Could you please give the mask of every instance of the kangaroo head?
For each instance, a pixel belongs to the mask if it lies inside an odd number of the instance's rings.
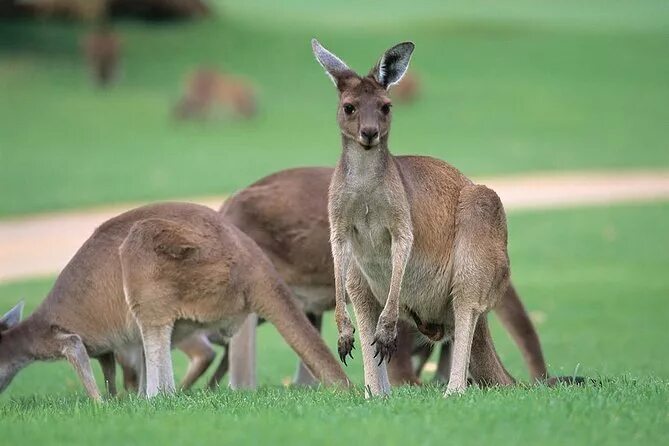
[[[412,42],[405,42],[395,45],[384,53],[378,62],[366,76],[360,76],[348,67],[342,60],[322,46],[317,40],[312,39],[312,48],[316,58],[326,71],[336,86],[339,92],[339,105],[337,115],[338,122],[341,132],[344,137],[356,142],[365,150],[372,149],[382,141],[386,143],[390,127],[392,105],[387,93],[389,88],[400,81],[408,69],[411,56],[415,46]]]
[[[23,300],[0,318],[0,392],[2,392],[9,384],[20,368],[17,364],[18,355],[16,353],[14,343],[11,338],[6,336],[21,320],[23,308]]]

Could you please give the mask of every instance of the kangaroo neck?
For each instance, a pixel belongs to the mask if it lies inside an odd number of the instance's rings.
[[[387,136],[383,137],[380,141],[378,145],[370,149],[365,148],[352,138],[342,134],[342,153],[340,161],[347,179],[353,180],[357,182],[372,183],[380,183],[385,178],[385,174],[393,164],[393,158],[388,149],[387,140]]]

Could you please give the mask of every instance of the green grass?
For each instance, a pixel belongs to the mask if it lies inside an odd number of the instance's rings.
[[[130,21],[118,24],[124,40],[124,76],[115,88],[102,92],[91,88],[77,50],[84,27],[61,23],[0,22],[0,216],[112,202],[227,193],[283,167],[335,163],[340,149],[334,119],[335,91],[310,54],[308,40],[314,35],[358,70],[366,71],[385,48],[399,40],[412,39],[418,44],[413,66],[425,89],[417,104],[396,107],[392,143],[394,152],[430,154],[446,159],[471,175],[591,168],[668,167],[667,123],[669,119],[669,6],[662,0],[574,0],[450,1],[320,2],[252,0],[220,0],[221,15],[201,22],[152,25]],[[64,361],[29,366],[0,398],[0,437],[2,444],[239,443],[345,444],[375,441],[385,444],[667,444],[669,440],[669,362],[666,358],[669,283],[667,279],[669,204],[510,215],[510,249],[514,281],[536,323],[552,373],[603,378],[600,386],[549,389],[541,387],[485,390],[471,389],[462,397],[443,400],[437,387],[400,388],[387,400],[364,401],[360,387],[350,392],[285,388],[279,384],[291,376],[297,359],[270,325],[259,328],[259,392],[201,391],[148,401],[126,397],[97,406],[87,401],[71,368]],[[250,78],[259,89],[261,113],[255,121],[176,124],[168,118],[185,73],[199,64],[212,65]],[[51,287],[53,278],[0,285],[0,311],[24,297],[31,312]],[[519,352],[492,316],[495,342],[507,368],[517,377],[527,377]],[[357,356],[346,372],[361,386],[362,363]],[[335,345],[334,322],[327,317],[324,335],[329,345]],[[174,352],[176,375],[183,376],[186,362],[182,354]]]
[[[296,359],[271,326],[261,326],[259,340],[259,380],[263,386],[259,392],[202,391],[149,401],[126,398],[97,407],[86,400],[72,370],[63,362],[29,366],[0,398],[0,434],[6,444],[17,442],[116,444],[121,441],[179,444],[209,442],[228,444],[250,443],[339,444],[379,441],[385,444],[519,444],[665,444],[669,439],[669,362],[666,357],[669,282],[665,276],[669,258],[666,230],[669,219],[669,204],[510,214],[510,251],[514,279],[529,311],[534,315],[551,370],[558,375],[577,373],[603,379],[600,386],[549,389],[541,387],[486,390],[471,389],[462,397],[443,400],[439,388],[399,389],[387,400],[364,401],[360,387],[351,392],[281,388],[280,381],[292,374]],[[0,286],[0,306],[6,309],[20,297],[25,297],[31,311],[51,286],[51,279]],[[496,344],[506,366],[519,378],[527,376],[518,351],[492,317]],[[363,371],[358,357],[346,371],[359,386]],[[330,317],[325,322],[325,337],[331,347],[336,341],[334,323]],[[174,353],[177,376],[183,375],[185,362],[182,354]]]
[[[419,2],[358,2],[354,0],[340,0],[336,2],[305,2],[301,0],[286,0],[280,3],[269,0],[216,0],[225,12],[256,19],[263,19],[270,23],[290,21],[339,27],[370,27],[375,28],[400,25],[406,23],[424,22],[428,18],[436,21],[469,20],[496,22],[511,22],[573,27],[578,26],[600,29],[611,28],[636,29],[660,29],[666,26],[669,19],[669,6],[663,0],[591,0],[586,3],[576,0],[563,0],[558,3],[547,0],[514,0],[501,3],[489,0],[453,0],[446,2],[439,0],[426,0]]]
[[[334,392],[268,388],[255,393],[221,391],[216,394],[203,392],[147,402],[135,399],[109,403],[101,408],[75,397],[14,403],[0,409],[3,440],[7,442],[114,445],[123,442],[138,444],[311,444],[327,445],[377,443],[388,445],[491,444],[662,444],[669,440],[667,429],[667,383],[655,380],[640,382],[616,380],[599,387],[586,389],[473,390],[461,397],[444,400],[436,388],[400,389],[389,400],[365,401],[359,392],[354,394],[338,394]]]
[[[0,23],[0,216],[118,201],[145,200],[230,192],[272,171],[297,165],[334,164],[339,154],[339,139],[334,118],[336,93],[311,54],[308,40],[315,35],[357,69],[365,73],[384,49],[401,39],[413,39],[418,47],[412,64],[423,83],[423,95],[416,104],[396,107],[391,145],[395,152],[429,154],[448,160],[469,174],[507,173],[532,170],[669,166],[667,127],[669,120],[669,8],[662,1],[562,2],[515,0],[498,5],[485,1],[428,2],[420,6],[398,1],[351,3],[240,1],[225,1],[218,17],[200,22],[154,25],[132,22],[118,24],[124,43],[124,77],[109,92],[92,89],[78,52],[78,40],[85,29],[70,24],[39,22]],[[184,74],[198,64],[213,65],[250,78],[260,94],[260,117],[250,122],[213,121],[191,124],[172,123],[168,111],[177,98]]]

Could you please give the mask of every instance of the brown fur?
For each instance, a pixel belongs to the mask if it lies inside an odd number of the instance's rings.
[[[221,211],[227,219],[252,238],[271,260],[281,275],[302,302],[307,311],[317,314],[334,308],[334,270],[329,240],[329,224],[327,216],[327,197],[329,185],[334,169],[324,167],[307,167],[281,171],[266,177],[230,197],[223,205]],[[546,368],[537,334],[512,285],[495,310],[522,350],[532,377],[537,379],[545,377]],[[417,382],[420,373],[406,373],[409,368],[395,357],[390,363],[392,383]],[[413,341],[399,341],[412,346]]]
[[[285,170],[270,175],[231,196],[222,206],[221,213],[232,223],[254,240],[270,259],[302,304],[311,319],[335,307],[333,263],[329,239],[329,225],[327,213],[327,193],[334,169],[325,167],[305,167]],[[547,376],[546,366],[537,334],[513,286],[509,286],[506,293],[494,310],[519,346],[534,380],[540,380]],[[400,321],[398,340],[398,351],[389,364],[389,378],[392,384],[418,383],[422,369],[432,350],[432,344],[415,339],[416,332],[408,323]],[[436,379],[447,381],[450,367],[449,350],[445,347],[439,362]],[[418,330],[434,341],[444,337],[444,324],[429,324]],[[228,370],[225,356],[209,386],[216,386]],[[419,364],[414,370],[411,365],[411,355],[420,357]],[[441,333],[430,336],[430,328]],[[195,354],[185,351],[189,357],[196,358]],[[415,314],[411,317],[418,326]]]
[[[415,101],[418,97],[420,93],[420,82],[416,74],[411,72],[406,74],[398,84],[393,86],[390,92],[390,96],[394,101],[402,103],[410,103]]]
[[[331,182],[328,203],[335,274],[336,302],[335,315],[339,332],[339,354],[343,359],[353,348],[353,327],[346,310],[346,290],[356,312],[362,347],[366,386],[371,396],[390,392],[384,361],[396,351],[397,325],[400,318],[413,322],[419,320],[432,328],[442,324],[448,337],[453,336],[453,361],[446,395],[461,392],[466,388],[470,359],[472,377],[480,384],[510,385],[514,382],[497,357],[487,328],[486,313],[502,299],[509,285],[506,221],[502,204],[497,195],[485,186],[475,185],[456,169],[443,161],[417,156],[395,157],[387,150],[391,116],[386,89],[401,79],[408,66],[414,44],[408,42],[397,45],[386,52],[367,77],[359,77],[337,58],[313,40],[314,54],[334,81],[339,91],[338,121],[342,139],[343,151]]]
[[[216,344],[223,347],[223,355],[207,386],[212,389],[218,388],[220,382],[228,370],[229,339],[216,330],[207,332],[198,332],[177,343],[175,347],[188,357],[188,368],[186,374],[181,380],[178,387],[183,390],[189,390],[195,383],[207,370],[216,358],[216,352],[211,344]],[[124,388],[127,392],[135,393],[139,390],[141,377],[143,369],[133,356],[142,354],[139,352],[115,352],[115,358],[122,368]],[[115,370],[103,367],[103,374],[107,383],[114,383],[115,377]]]
[[[212,69],[198,69],[187,78],[182,98],[174,109],[174,115],[179,119],[206,118],[219,108],[231,111],[233,115],[247,119],[251,118],[256,114],[257,108],[255,93],[252,87],[244,80],[225,74],[220,73]]]
[[[209,367],[215,359],[216,353],[211,344],[205,332],[199,332],[181,341],[176,347],[188,356],[189,362],[188,368],[186,374],[179,384],[179,389],[189,389],[196,381]]]
[[[223,222],[215,211],[201,206],[181,203],[164,203],[133,209],[101,225],[76,254],[59,276],[52,290],[39,308],[24,321],[2,333],[0,344],[0,389],[4,388],[19,370],[32,361],[66,358],[74,365],[90,396],[98,400],[100,396],[92,376],[88,359],[142,345],[146,354],[146,390],[148,395],[173,389],[169,357],[170,341],[184,339],[196,330],[215,328],[223,330],[231,336],[248,313],[255,312],[271,321],[322,382],[347,384],[346,376],[316,332],[291,297],[289,291],[269,261],[253,241],[231,225]]]
[[[89,33],[82,41],[82,46],[85,58],[92,78],[98,87],[104,87],[108,86],[114,81],[118,74],[120,64],[121,50],[121,43],[118,34],[106,27],[102,27]]]

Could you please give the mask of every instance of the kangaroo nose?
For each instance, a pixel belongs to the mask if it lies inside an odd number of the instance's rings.
[[[369,127],[361,129],[360,133],[362,138],[367,144],[371,144],[378,136],[378,129]]]

